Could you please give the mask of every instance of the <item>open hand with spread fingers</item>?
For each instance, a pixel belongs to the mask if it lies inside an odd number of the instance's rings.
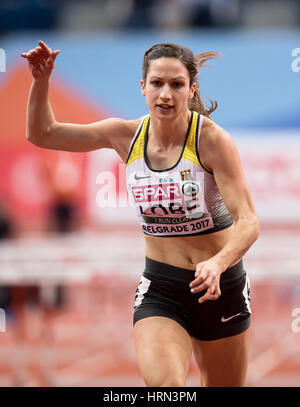
[[[202,303],[208,300],[215,300],[220,297],[221,293],[220,286],[220,279],[221,273],[225,270],[215,260],[212,259],[198,263],[196,267],[195,278],[190,284],[191,292],[192,294],[196,294],[202,291],[206,290],[205,294],[201,296],[198,300],[199,303]]]
[[[27,59],[29,68],[34,78],[34,79],[49,78],[52,72],[55,65],[55,60],[60,51],[58,50],[53,51],[42,41],[38,41],[39,46],[35,48],[21,54],[21,56]]]

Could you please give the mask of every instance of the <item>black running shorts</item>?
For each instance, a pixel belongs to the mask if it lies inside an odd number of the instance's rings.
[[[194,278],[195,270],[184,269],[156,261],[146,257],[145,269],[137,289],[135,299],[133,324],[144,318],[155,316],[168,317],[178,322],[193,337],[200,340],[214,340],[238,334],[244,331],[250,326],[251,320],[250,297],[250,288],[248,276],[244,269],[242,260],[222,273],[220,279],[221,296],[216,300],[208,300],[201,304],[198,303],[199,297],[205,294],[206,290],[196,294],[192,294],[189,285]]]

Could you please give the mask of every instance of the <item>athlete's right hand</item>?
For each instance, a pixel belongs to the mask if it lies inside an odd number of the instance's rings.
[[[35,48],[21,54],[21,56],[27,59],[29,68],[34,78],[34,79],[49,78],[51,74],[55,64],[55,60],[60,51],[58,50],[53,51],[42,41],[38,41],[39,46]]]

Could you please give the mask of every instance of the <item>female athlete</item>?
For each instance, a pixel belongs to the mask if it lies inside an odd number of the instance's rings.
[[[202,53],[195,57],[188,48],[172,44],[158,44],[147,50],[144,56],[141,89],[150,113],[133,120],[110,118],[86,125],[56,122],[49,100],[49,81],[59,50],[53,51],[43,42],[39,40],[39,46],[21,55],[27,59],[33,80],[28,99],[26,137],[31,143],[43,148],[75,152],[85,152],[102,148],[113,148],[126,164],[128,192],[137,210],[146,244],[145,269],[136,292],[134,308],[134,335],[138,365],[146,386],[185,386],[193,352],[199,368],[202,386],[243,386],[246,380],[251,316],[249,279],[243,267],[242,257],[259,236],[259,224],[236,147],[230,135],[209,117],[216,108],[216,102],[211,102],[211,108],[206,111],[200,96],[197,79],[198,69],[210,58],[217,55],[213,52]]]

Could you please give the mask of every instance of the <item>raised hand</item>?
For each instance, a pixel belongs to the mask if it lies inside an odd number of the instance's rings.
[[[42,41],[38,41],[39,46],[35,48],[21,54],[21,56],[27,59],[29,68],[34,78],[34,79],[49,78],[52,72],[55,65],[55,60],[60,51],[58,50],[53,51]]]

